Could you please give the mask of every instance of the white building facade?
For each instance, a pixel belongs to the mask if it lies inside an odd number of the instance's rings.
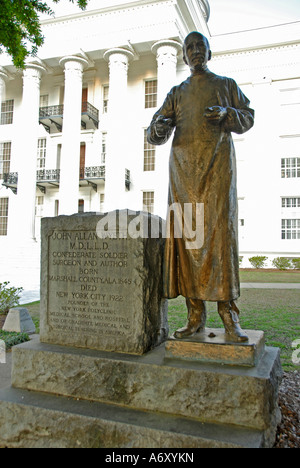
[[[182,43],[188,33],[197,29],[209,38],[213,54],[209,68],[216,73],[234,78],[247,96],[256,112],[255,128],[244,135],[234,135],[238,166],[238,184],[240,231],[240,254],[243,258],[243,266],[249,266],[248,258],[254,255],[265,255],[270,260],[280,256],[295,258],[300,256],[300,75],[299,38],[295,29],[272,28],[272,36],[235,35],[228,37],[209,37],[209,3],[204,0],[101,1],[102,8],[42,21],[45,43],[36,57],[28,62],[24,71],[15,70],[8,57],[0,56],[1,123],[0,128],[0,247],[1,251],[0,282],[7,281],[30,290],[39,290],[40,219],[45,216],[69,215],[78,212],[104,212],[116,209],[146,210],[165,218],[167,209],[169,143],[160,148],[147,144],[145,133],[153,115],[170,89],[188,76],[189,72],[182,59]]]

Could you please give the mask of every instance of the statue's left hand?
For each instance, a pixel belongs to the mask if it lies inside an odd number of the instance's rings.
[[[205,111],[204,115],[208,120],[210,122],[213,124],[218,124],[222,122],[227,115],[227,111],[226,107],[217,106],[213,106],[205,109]]]

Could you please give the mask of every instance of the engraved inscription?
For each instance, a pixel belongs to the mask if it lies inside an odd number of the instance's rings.
[[[49,238],[48,294],[48,325],[53,329],[70,334],[78,334],[92,336],[108,335],[114,337],[130,335],[132,328],[131,320],[126,312],[131,307],[132,299],[132,287],[137,284],[137,279],[133,280],[130,276],[132,257],[128,254],[127,239],[118,240],[112,239],[99,239],[95,232],[85,231],[54,231]]]

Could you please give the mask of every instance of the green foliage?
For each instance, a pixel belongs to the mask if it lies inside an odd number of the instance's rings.
[[[295,258],[291,260],[292,264],[294,269],[300,269],[300,258]]]
[[[24,342],[29,341],[30,338],[29,338],[28,334],[24,333],[11,332],[7,332],[2,330],[0,330],[0,339],[5,342],[6,351],[7,350],[16,345]]]
[[[19,303],[20,298],[20,294],[23,290],[23,288],[7,287],[11,283],[7,282],[3,282],[5,283],[0,283],[0,314],[3,314],[8,313],[9,309],[18,305]]]
[[[45,1],[33,0],[1,0],[0,19],[0,53],[6,51],[12,58],[14,65],[18,68],[24,68],[25,64],[25,59],[29,56],[36,56],[39,47],[43,44],[44,40],[40,25],[39,14],[45,13],[53,16],[53,12]],[[82,10],[87,6],[88,0],[77,0],[78,5]],[[57,3],[61,0],[52,0]],[[68,0],[73,3],[75,0]]]
[[[272,262],[273,266],[281,270],[285,270],[289,268],[291,268],[291,261],[289,258],[283,257],[276,257]]]
[[[263,268],[268,257],[264,256],[254,256],[250,258],[249,257],[249,261],[254,268]]]

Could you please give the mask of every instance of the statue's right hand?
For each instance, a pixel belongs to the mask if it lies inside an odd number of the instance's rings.
[[[158,137],[162,137],[166,135],[166,133],[170,130],[173,125],[172,119],[168,118],[163,117],[165,116],[160,115],[156,120],[155,124],[155,131]]]

